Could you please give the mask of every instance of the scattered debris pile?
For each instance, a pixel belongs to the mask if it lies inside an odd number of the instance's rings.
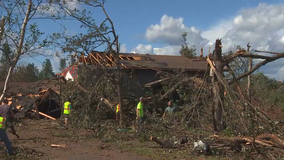
[[[36,100],[35,103],[36,107],[38,107],[38,111],[46,114],[50,116],[55,118],[59,118],[61,115],[61,109],[62,111],[60,104],[60,97],[59,92],[57,92],[53,90],[50,88],[46,89],[48,90],[44,90],[40,91],[40,95],[39,96]]]
[[[254,137],[223,137],[216,135],[210,136],[215,139],[214,143],[213,143],[211,148],[222,148],[223,150],[227,149],[228,150],[233,150],[239,152],[242,150],[242,145],[262,146],[263,147],[269,148],[270,147],[275,148],[284,149],[284,142],[277,136],[273,134],[269,134],[265,133],[267,134],[262,134],[258,136]]]
[[[8,99],[10,104],[15,112],[16,112],[15,117],[18,119],[26,117],[33,118],[36,116],[36,111],[38,107],[39,114],[41,118],[46,117],[52,119],[58,118],[61,116],[60,97],[59,92],[57,92],[50,88],[49,88],[45,90],[40,89],[40,90],[39,94],[30,94],[24,95],[20,93],[17,94],[9,97]]]

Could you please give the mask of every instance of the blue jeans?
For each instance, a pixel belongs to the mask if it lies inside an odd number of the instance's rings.
[[[7,151],[8,154],[11,155],[13,154],[13,149],[10,141],[5,130],[4,129],[0,129],[0,138],[4,143],[6,147]]]

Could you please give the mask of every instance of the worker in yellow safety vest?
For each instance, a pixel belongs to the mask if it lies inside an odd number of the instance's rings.
[[[10,141],[8,137],[6,132],[7,118],[4,117],[6,113],[1,110],[0,113],[0,138],[3,143],[4,141],[5,147],[6,145],[7,153],[10,155],[14,154],[13,153],[13,149]],[[6,104],[9,102],[7,101],[9,100],[5,99],[4,98],[3,103],[7,103]]]
[[[68,119],[70,119],[70,115],[72,107],[71,104],[71,98],[69,98],[68,101],[67,100],[64,104],[64,108],[63,112],[65,120],[65,126],[67,129],[68,125]]]
[[[117,104],[116,109],[116,120],[119,120],[120,114],[120,106],[121,105]]]
[[[140,99],[140,101],[137,105],[137,111],[136,109],[137,117],[136,119],[138,120],[138,124],[142,124],[144,120],[144,111],[143,106],[145,99],[144,97],[140,97],[139,101]]]

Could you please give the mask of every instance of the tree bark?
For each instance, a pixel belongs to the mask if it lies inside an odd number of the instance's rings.
[[[25,18],[22,25],[21,34],[20,33],[21,38],[19,42],[17,50],[17,54],[12,63],[10,67],[9,68],[8,73],[6,77],[3,89],[3,91],[0,97],[0,101],[2,101],[6,94],[8,85],[9,85],[10,80],[13,73],[13,71],[22,53],[22,49],[25,37],[26,27],[29,20],[29,16],[31,12],[32,4],[32,0],[29,0],[29,2],[25,17]]]
[[[212,90],[213,92],[213,102],[214,106],[213,111],[215,112],[213,118],[214,118],[213,122],[214,128],[215,131],[219,132],[223,130],[222,119],[223,121],[223,110],[222,106],[224,98],[224,88],[222,84],[218,81],[216,74],[214,74],[212,78],[212,82],[213,86]],[[213,57],[214,62],[216,70],[216,72],[219,72],[223,77],[223,71],[224,65],[222,56],[221,41],[222,40],[217,39],[215,45],[215,51]],[[214,123],[215,120],[215,125]]]
[[[2,42],[3,34],[4,36],[4,32],[5,26],[4,28],[5,24],[5,17],[2,17],[1,22],[0,20],[0,44],[3,44],[1,42]]]
[[[248,77],[247,81],[248,79],[247,86],[247,93],[248,101],[251,102],[250,85],[251,87],[251,73],[250,75],[249,73]],[[249,60],[249,64],[248,69],[249,72],[252,68],[252,59],[250,56]],[[250,53],[250,47],[248,42],[247,47],[247,51],[249,55]]]

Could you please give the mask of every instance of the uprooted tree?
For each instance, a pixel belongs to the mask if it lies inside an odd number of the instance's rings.
[[[244,94],[237,81],[250,75],[255,71],[268,63],[284,57],[284,53],[271,52],[267,51],[261,51],[255,50],[255,53],[253,54],[249,52],[249,43],[247,50],[241,49],[233,53],[226,55],[222,55],[222,47],[221,40],[217,38],[215,45],[215,49],[213,55],[209,55],[207,59],[213,72],[212,82],[213,86],[212,90],[213,92],[213,112],[212,110],[213,118],[213,122],[214,130],[219,132],[223,130],[223,123],[222,125],[223,115],[224,92],[229,92],[229,85],[236,84],[238,91],[239,95],[239,99],[249,106],[254,110],[257,111],[257,109],[251,105],[249,101],[249,97],[245,94]],[[230,63],[234,61],[237,57],[243,57],[252,59],[256,58],[264,60],[256,64],[252,68],[251,65],[247,72],[243,73],[236,77],[230,67]],[[224,76],[224,67],[226,66],[232,74],[232,78],[228,81],[225,81]],[[264,55],[256,54],[257,53],[266,53],[273,54],[273,56]],[[209,59],[212,58],[213,62]]]

